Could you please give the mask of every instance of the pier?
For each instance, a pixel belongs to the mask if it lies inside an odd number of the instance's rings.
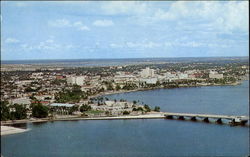
[[[182,113],[177,113],[165,112],[164,115],[166,119],[172,119],[185,120],[187,119],[193,121],[197,121],[198,119],[203,121],[207,123],[208,123],[213,119],[216,123],[221,124],[223,123],[223,120],[225,120],[229,121],[229,124],[234,125],[244,125],[248,122],[249,118],[248,116],[239,116],[227,115],[223,115],[205,114],[200,114]]]

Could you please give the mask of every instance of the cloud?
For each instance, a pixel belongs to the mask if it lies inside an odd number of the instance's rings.
[[[110,2],[105,2],[101,7],[101,9],[105,12],[103,13],[112,15],[121,14],[125,14],[129,15],[134,14],[142,14],[146,13],[148,8],[146,4],[146,3],[139,2],[127,1],[114,1]]]
[[[103,27],[105,27],[114,25],[113,21],[111,20],[97,20],[93,22],[93,25]]]
[[[142,49],[151,48],[158,48],[162,46],[162,44],[161,43],[151,42],[153,41],[145,42],[129,42],[131,41],[119,44],[115,43],[111,43],[109,46],[112,48],[138,48]]]
[[[21,42],[17,39],[13,38],[7,38],[5,41],[5,43],[11,43],[9,44],[13,43],[17,43]]]
[[[86,30],[90,30],[88,26],[84,25],[81,21],[72,22],[66,19],[58,19],[54,21],[50,21],[48,22],[49,26],[56,27],[60,27],[62,28],[66,27],[71,28],[76,28],[78,30],[82,31]]]
[[[26,51],[38,50],[41,51],[50,51],[63,50],[61,49],[65,50],[74,48],[75,47],[71,44],[60,44],[56,42],[55,41],[53,38],[50,38],[44,41],[38,42],[40,43],[30,44],[22,44],[21,43],[20,48]]]
[[[234,31],[248,31],[249,25],[249,18],[248,1],[243,1],[235,2],[237,1],[225,2],[215,2],[217,1],[209,2],[204,2],[206,1],[198,2],[182,1],[178,1],[171,4],[168,10],[159,9],[152,15],[150,15],[151,20],[156,21],[160,21],[164,20],[169,21],[178,21],[182,20],[183,24],[188,24],[191,20],[193,25],[196,21],[197,24],[205,23],[208,25],[202,25],[206,28],[205,26],[209,26],[208,29],[212,27],[212,30],[229,31],[227,32]]]
[[[217,40],[212,42],[210,41],[203,41],[195,40],[189,41],[189,39],[185,40],[181,39],[182,40],[177,39],[176,40],[168,41],[163,41],[159,42],[153,41],[132,42],[130,41],[123,43],[113,43],[109,44],[110,49],[111,48],[118,49],[123,49],[127,48],[132,49],[139,49],[143,50],[150,49],[162,49],[171,47],[176,48],[176,47],[193,48],[197,48],[201,47],[205,48],[216,48],[214,47],[221,48],[226,48],[230,47],[236,44],[232,41],[225,40],[227,41]]]
[[[49,25],[55,27],[70,27],[71,26],[70,22],[66,19],[58,19],[54,21],[49,21]]]
[[[72,27],[74,27],[78,29],[79,30],[91,30],[80,21],[76,21],[78,22],[74,22],[72,25]]]

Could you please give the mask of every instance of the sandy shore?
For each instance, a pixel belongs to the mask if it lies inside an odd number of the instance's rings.
[[[15,128],[16,127],[5,126],[1,126],[1,137],[2,135],[6,135],[20,133],[27,131],[29,131],[27,129]]]

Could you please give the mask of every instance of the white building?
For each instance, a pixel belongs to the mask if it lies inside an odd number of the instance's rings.
[[[178,75],[179,79],[188,79],[188,74],[183,73],[179,73]]]
[[[114,78],[114,82],[117,83],[125,83],[130,82],[134,82],[138,79],[134,76],[132,75],[116,75]]]
[[[157,82],[157,78],[144,78],[140,79],[140,83],[141,82],[148,84],[156,84]]]
[[[177,79],[177,78],[176,74],[173,74],[169,72],[165,73],[165,75],[166,79],[171,80]]]
[[[141,77],[145,78],[148,77],[154,77],[154,74],[155,70],[154,69],[150,69],[148,66],[147,68],[143,69],[142,70],[140,73]]]
[[[71,77],[68,77],[67,79],[67,83],[70,84],[75,84],[81,86],[84,84],[85,77],[83,76],[75,76]]]
[[[27,105],[31,104],[31,102],[29,98],[24,97],[22,98],[18,98],[10,100],[10,104],[23,104]]]
[[[209,78],[219,79],[223,78],[223,74],[219,74],[218,72],[214,71],[210,71],[209,76]]]

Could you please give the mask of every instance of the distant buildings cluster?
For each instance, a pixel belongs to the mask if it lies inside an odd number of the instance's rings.
[[[244,75],[249,73],[249,66],[240,66],[237,71],[234,71],[230,68],[209,68],[202,70],[198,69],[180,70],[175,70],[155,68],[146,67],[132,71],[125,71],[122,66],[118,67],[110,67],[110,70],[105,70],[97,72],[90,72],[86,74],[79,74],[62,71],[46,71],[23,73],[20,74],[10,73],[8,77],[2,77],[1,80],[1,100],[7,100],[11,104],[23,104],[28,106],[33,103],[40,103],[44,105],[49,105],[57,103],[56,98],[60,92],[71,91],[76,86],[89,97],[102,93],[116,91],[136,90],[141,89],[155,87],[181,86],[200,85],[213,85],[213,84],[233,82],[240,75]],[[86,104],[91,105],[94,110],[110,111],[113,114],[120,114],[125,111],[130,112],[132,111],[132,104],[127,102],[119,102],[105,101],[105,103],[101,105],[91,102],[88,99],[73,103],[77,105]],[[70,103],[69,101],[64,103]]]

